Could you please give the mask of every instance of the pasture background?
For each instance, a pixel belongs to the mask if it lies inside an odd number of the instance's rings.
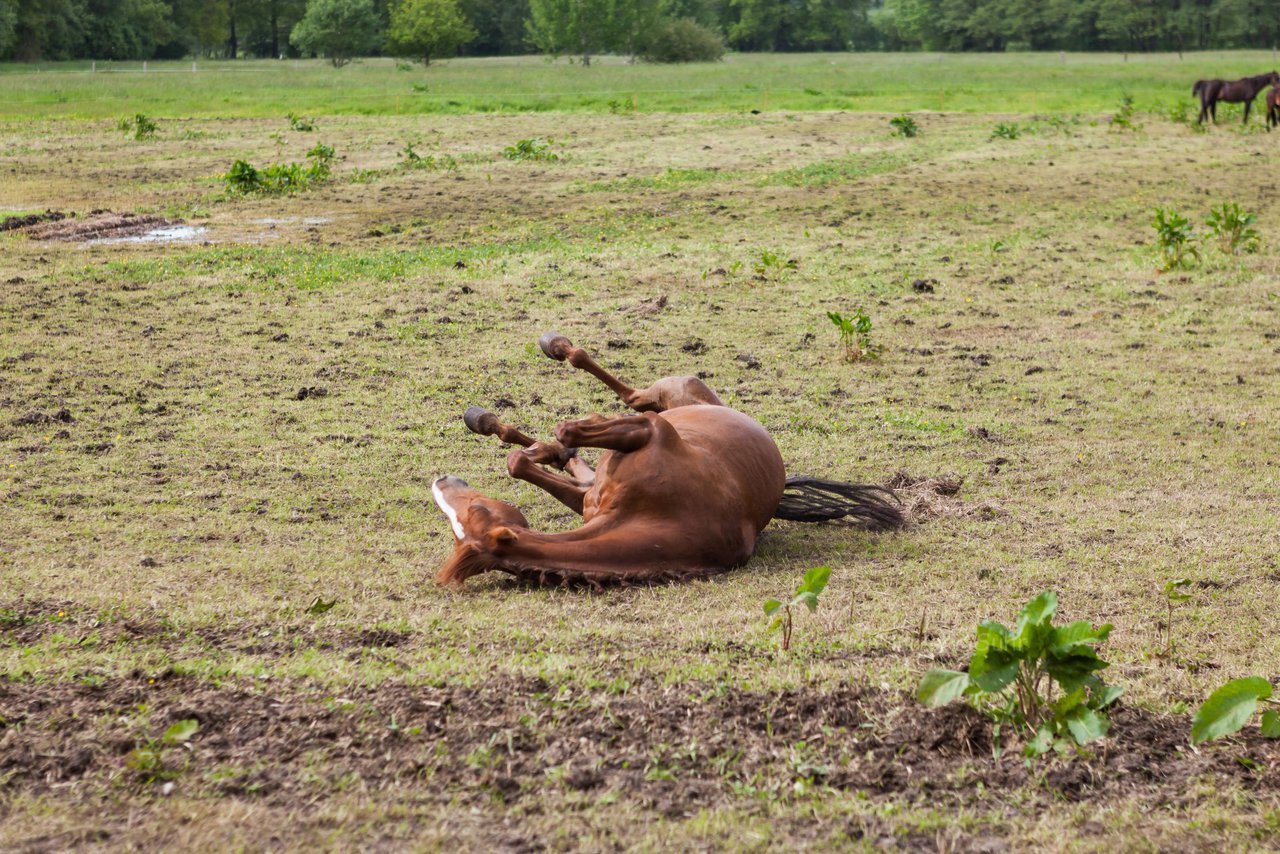
[[[1228,677],[1269,671],[1277,656],[1277,284],[1274,137],[1225,123],[1203,134],[1164,116],[1198,77],[1269,69],[1269,53],[1175,57],[739,56],[711,68],[575,67],[532,60],[459,61],[409,73],[376,61],[350,68],[246,62],[210,74],[4,74],[0,209],[161,211],[207,229],[197,243],[79,245],[0,235],[1,576],[0,843],[11,848],[439,845],[461,840],[501,847],[893,844],[908,847],[1171,845],[1215,850],[1277,844],[1276,751],[1244,741],[1177,755],[1190,707]],[[792,472],[879,482],[896,472],[964,477],[960,507],[898,536],[777,523],[747,567],[702,583],[600,593],[527,589],[492,576],[451,592],[430,583],[451,542],[428,485],[446,471],[520,505],[538,527],[573,524],[548,498],[505,477],[499,445],[464,432],[459,413],[475,402],[540,435],[566,416],[618,409],[601,387],[535,350],[544,330],[561,330],[631,382],[702,369],[717,392],[771,429]],[[1106,651],[1129,712],[1093,760],[1032,772],[930,734],[965,722],[921,711],[908,697],[923,669],[963,663],[978,619],[1012,620],[1020,604],[1045,587],[1058,590],[1064,617],[1116,624]],[[1151,211],[1169,205],[1198,219],[1226,199],[1259,213],[1263,252],[1230,258],[1208,245],[1194,270],[1156,273]],[[335,182],[293,198],[225,197],[218,177],[235,160],[299,159],[318,140],[339,151]],[[760,605],[820,563],[835,569],[818,614],[800,616],[791,655],[764,634]],[[128,751],[189,716],[202,722],[190,747],[169,750],[170,794],[127,767]],[[856,365],[840,362],[826,309],[870,312],[884,357]],[[1195,581],[1166,652],[1162,584],[1183,575]],[[508,162],[501,149],[525,137],[555,137],[557,162]],[[159,137],[135,142],[115,131],[115,118],[137,111],[160,117]],[[404,145],[458,160],[457,172],[404,169]],[[1108,128],[1123,91],[1145,108],[1135,133]],[[918,109],[919,139],[891,137],[887,118]],[[287,111],[319,117],[315,133],[289,132]],[[1113,758],[1132,756],[1160,774],[1116,773]],[[991,140],[996,121],[1019,123],[1019,140]],[[22,423],[65,407],[73,422]],[[337,604],[321,616],[306,611],[316,596]]]

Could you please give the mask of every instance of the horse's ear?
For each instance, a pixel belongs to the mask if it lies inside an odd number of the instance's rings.
[[[508,528],[499,526],[493,529],[485,535],[485,539],[487,550],[497,554],[510,548],[515,545],[518,539],[517,534]]]

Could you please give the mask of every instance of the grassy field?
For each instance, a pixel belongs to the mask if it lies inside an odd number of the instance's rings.
[[[21,64],[0,65],[6,93],[0,116],[35,118],[113,118],[136,111],[167,117],[274,117],[290,111],[348,115],[407,115],[577,111],[693,112],[799,110],[994,112],[1093,112],[1114,108],[1127,93],[1147,109],[1189,99],[1193,81],[1207,77],[1233,78],[1263,73],[1279,64],[1271,51],[1171,54],[870,54],[730,55],[723,62],[691,66],[629,65],[619,58],[602,57],[588,67],[532,56],[444,62],[425,68],[382,59],[365,60],[337,71],[321,60],[210,62],[173,62],[149,63],[145,75],[140,63],[97,63],[97,75],[86,62],[33,66]]]
[[[1150,112],[1121,132],[1106,121],[1123,91],[1172,103],[1209,67],[1251,70],[1268,56],[1207,58],[1071,57],[1041,104],[992,94],[1057,66],[1058,57],[942,58],[987,82],[940,114],[919,114],[920,137],[891,136],[887,112],[814,111],[932,109],[925,80],[958,92],[954,77],[929,75],[929,57],[740,57],[709,71],[468,61],[403,74],[384,66],[216,75],[226,95],[196,97],[183,76],[10,74],[0,145],[0,215],[106,210],[178,217],[201,230],[187,243],[43,241],[27,230],[0,231],[0,849],[802,848],[1251,850],[1280,848],[1280,749],[1252,735],[1191,749],[1188,712],[1228,677],[1275,674],[1280,564],[1274,534],[1280,499],[1276,444],[1280,210],[1267,166],[1277,139],[1225,124],[1204,133]],[[773,523],[748,566],[703,582],[601,592],[532,589],[486,575],[453,592],[431,582],[453,541],[429,487],[444,472],[521,506],[536,527],[570,528],[573,517],[531,486],[506,478],[501,445],[465,432],[459,413],[479,403],[540,436],[562,419],[620,407],[600,385],[537,352],[539,333],[561,330],[631,382],[701,371],[713,389],[771,430],[791,472],[882,483],[895,474],[963,479],[955,499],[930,501],[911,530],[881,537],[832,526]],[[1126,689],[1110,736],[1081,755],[1025,764],[1015,748],[995,757],[989,725],[962,707],[925,711],[910,695],[926,668],[964,665],[979,619],[1010,621],[1042,589],[1058,592],[1063,618],[1113,623],[1108,680]],[[1207,241],[1189,269],[1159,273],[1151,218],[1159,205],[1202,219],[1224,200],[1257,212],[1262,251],[1229,257]],[[318,141],[338,151],[333,180],[309,192],[269,199],[226,195],[219,177],[235,159],[298,161]],[[358,112],[426,112],[408,83],[449,79],[465,105],[504,103],[483,89],[562,87],[547,103],[591,112],[358,116]],[[636,74],[664,89],[727,86],[673,112],[615,114],[573,89],[580,74],[607,76],[610,99]],[[817,614],[801,614],[790,653],[768,634],[760,606],[819,564],[835,570]],[[880,359],[844,363],[825,311],[869,312]],[[836,88],[828,63],[879,69],[868,94],[839,103],[802,92]],[[116,131],[114,117],[139,110],[160,117],[158,136],[138,142]],[[504,146],[554,136],[556,161],[508,161]],[[1162,586],[1178,576],[1193,581],[1169,628]],[[404,146],[453,163],[454,169],[409,168]],[[190,741],[166,743],[162,733],[182,719],[200,724]],[[318,116],[314,132],[290,131],[286,109]],[[996,123],[1017,124],[1017,139],[992,139]]]

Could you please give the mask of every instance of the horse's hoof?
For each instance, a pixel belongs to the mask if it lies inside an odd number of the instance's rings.
[[[573,345],[565,336],[552,332],[547,332],[539,340],[539,346],[546,356],[558,361],[564,361]]]
[[[463,414],[464,425],[473,433],[486,436],[497,435],[500,425],[496,416],[490,411],[479,406],[471,406]]]

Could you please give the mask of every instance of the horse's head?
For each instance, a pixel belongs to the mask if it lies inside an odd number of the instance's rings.
[[[528,522],[518,509],[508,503],[485,497],[462,480],[451,475],[437,478],[432,487],[433,498],[448,518],[455,540],[453,552],[436,575],[436,582],[459,587],[468,577],[499,567],[501,551],[516,540],[515,530],[528,529]]]

